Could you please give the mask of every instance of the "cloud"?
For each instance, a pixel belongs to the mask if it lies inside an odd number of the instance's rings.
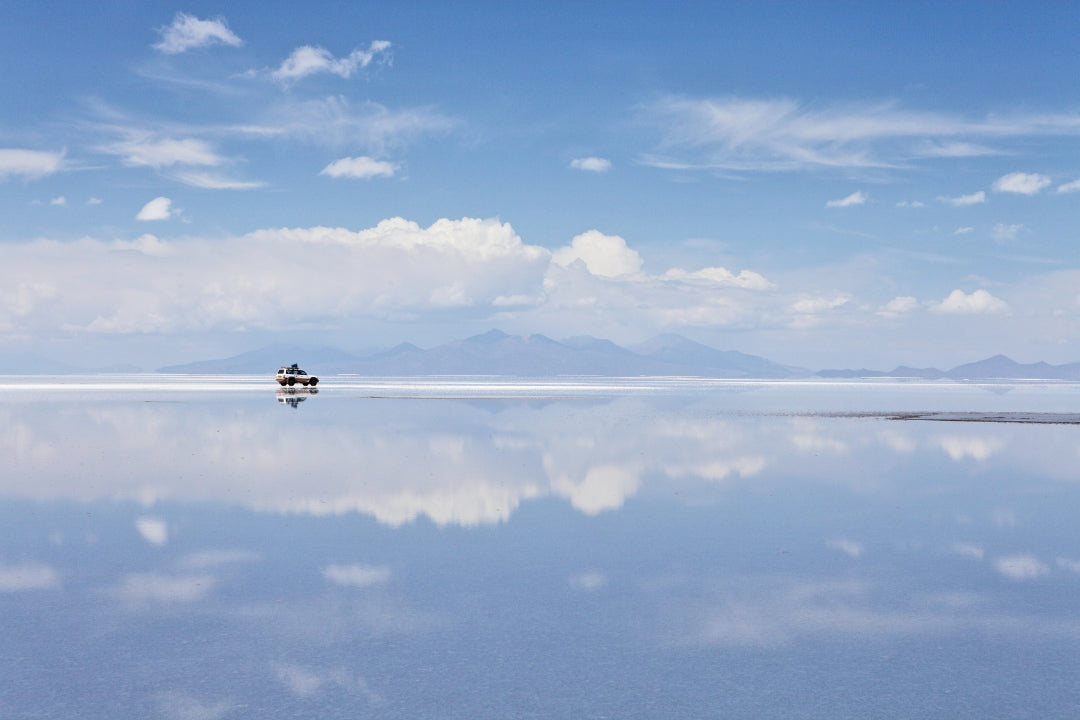
[[[995,439],[975,437],[967,437],[947,436],[939,439],[938,443],[951,459],[958,462],[969,457],[980,462],[987,460],[994,454],[1001,450],[1003,444]]]
[[[1057,191],[1059,193],[1068,193],[1080,191],[1080,179],[1071,181],[1058,186]]]
[[[861,556],[863,552],[863,548],[861,544],[856,542],[844,539],[837,539],[826,542],[827,546],[832,549],[838,550],[853,558],[857,558]]]
[[[218,44],[238,47],[244,43],[240,38],[230,31],[224,19],[204,20],[182,12],[178,12],[168,27],[160,28],[161,41],[152,47],[166,54],[177,54],[195,48]]]
[[[205,141],[193,138],[179,139],[153,139],[141,133],[132,132],[134,138],[98,147],[100,151],[122,157],[122,161],[126,166],[162,168],[177,165],[220,166],[225,160],[215,152],[210,144]]]
[[[917,201],[901,201],[896,203],[896,207],[907,208],[920,208],[925,206],[925,203],[915,200]]]
[[[998,178],[993,184],[992,189],[996,192],[1002,192],[1029,195],[1035,195],[1052,183],[1051,179],[1045,175],[1014,172]]]
[[[949,547],[950,552],[956,555],[982,561],[984,555],[984,550],[979,546],[969,543],[958,542]]]
[[[970,226],[966,226],[960,227],[953,231],[952,235],[965,235],[974,232],[975,228]]]
[[[635,471],[629,468],[615,465],[603,465],[589,468],[582,479],[576,482],[565,475],[552,481],[552,486],[556,493],[569,498],[572,506],[587,515],[594,515],[621,507],[627,498],[633,496],[640,486],[640,479]]]
[[[783,171],[840,168],[902,167],[924,158],[980,156],[1002,152],[981,142],[1038,136],[1070,136],[1080,134],[1080,115],[1021,115],[971,119],[939,113],[907,110],[892,102],[808,107],[794,99],[698,98],[666,97],[643,108],[644,121],[659,132],[657,152],[642,159],[648,165],[678,169],[721,169],[745,171]]]
[[[159,196],[145,204],[136,216],[136,220],[143,221],[148,221],[165,220],[178,213],[171,208],[172,201],[168,198]]]
[[[667,271],[660,277],[665,280],[676,280],[689,283],[696,282],[714,284],[718,286],[737,287],[758,290],[770,289],[775,285],[758,273],[743,268],[737,275],[723,267],[708,267],[700,270],[691,272],[678,268],[674,268]]]
[[[368,179],[374,177],[392,177],[398,168],[389,162],[376,160],[366,156],[342,158],[332,162],[323,169],[319,174],[337,178],[347,178]]]
[[[593,592],[602,589],[607,585],[608,581],[607,577],[603,574],[598,572],[586,572],[570,577],[568,581],[570,586],[575,589],[589,592]]]
[[[265,186],[265,182],[257,181],[244,181],[232,179],[218,175],[207,173],[191,171],[182,171],[171,174],[171,177],[185,184],[195,187],[206,189],[240,190],[257,189]]]
[[[103,201],[99,198],[95,197],[91,197],[85,202],[89,206],[101,205]]]
[[[329,581],[339,585],[355,587],[368,587],[385,584],[390,579],[390,568],[383,566],[373,566],[353,564],[351,565],[330,565],[323,569],[323,576]]]
[[[0,563],[0,593],[8,593],[47,589],[54,589],[60,587],[60,576],[52,567],[38,563],[23,563],[15,565],[8,565]]]
[[[860,191],[857,191],[841,199],[831,200],[824,205],[828,208],[842,208],[860,205],[864,204],[867,199],[866,195]]]
[[[572,160],[570,165],[572,168],[595,173],[604,173],[611,169],[612,164],[609,160],[599,157],[591,156],[583,158],[576,158]]]
[[[950,314],[997,314],[1009,312],[1009,307],[1005,302],[995,297],[985,290],[980,289],[968,294],[958,289],[951,292],[948,297],[932,307],[935,312]]]
[[[65,206],[67,203],[66,196],[59,196],[50,200],[50,205],[57,206]]]
[[[597,230],[590,230],[573,238],[571,245],[554,251],[552,259],[555,263],[565,267],[580,259],[592,274],[604,277],[615,277],[640,272],[642,260],[639,254],[628,247],[625,240],[618,236],[606,235]]]
[[[166,522],[157,518],[145,517],[140,517],[135,522],[136,528],[140,535],[148,542],[156,546],[162,546],[166,544],[168,540],[168,527]]]
[[[63,169],[65,152],[54,153],[22,149],[0,148],[0,181],[16,176],[28,179],[37,179],[54,173]]]
[[[1014,224],[996,223],[991,231],[992,238],[1000,242],[1003,241],[1010,241],[1015,240],[1019,233],[1027,229],[1023,224]]]
[[[983,191],[978,191],[970,194],[957,197],[949,197],[939,196],[938,201],[951,205],[955,207],[964,207],[986,202],[986,193]]]
[[[1049,568],[1036,558],[1030,555],[1015,555],[998,558],[994,561],[994,566],[997,571],[1006,577],[1013,580],[1028,580],[1040,577],[1049,573]]]
[[[125,576],[121,584],[113,590],[113,594],[123,601],[134,604],[153,603],[185,603],[196,602],[204,598],[215,584],[214,577],[207,575],[171,575],[155,573],[136,573]]]
[[[387,41],[373,41],[366,50],[358,48],[343,58],[335,59],[330,52],[321,47],[305,46],[295,49],[279,68],[271,73],[271,77],[282,82],[292,82],[314,74],[323,73],[331,73],[346,79],[359,69],[365,68],[377,58],[384,58],[388,55],[391,43]]]
[[[911,296],[899,296],[892,299],[878,310],[878,315],[885,317],[898,317],[909,313],[916,309],[919,305],[917,299]]]

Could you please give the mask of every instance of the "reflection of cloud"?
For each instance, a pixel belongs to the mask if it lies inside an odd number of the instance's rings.
[[[969,543],[958,542],[953,544],[950,548],[950,552],[954,554],[979,560],[982,560],[984,556],[984,550],[979,546]]]
[[[1080,575],[1080,560],[1069,559],[1060,557],[1056,560],[1058,567]]]
[[[1039,577],[1048,573],[1049,569],[1046,565],[1031,555],[1014,555],[999,558],[994,561],[994,567],[1005,577],[1015,580],[1026,580]]]
[[[189,570],[198,570],[211,569],[226,565],[256,561],[260,557],[257,553],[241,550],[208,550],[187,555],[180,559],[178,565],[182,568]]]
[[[1002,448],[1002,442],[996,439],[973,437],[948,436],[939,439],[939,445],[949,456],[953,461],[960,461],[969,457],[978,461],[983,461]]]
[[[766,466],[767,462],[764,457],[757,456],[755,457],[740,457],[729,460],[717,460],[694,465],[677,465],[666,468],[665,472],[669,478],[679,478],[688,476],[717,481],[723,480],[732,474],[736,474],[742,477],[749,477],[760,473]]]
[[[586,572],[570,577],[569,582],[570,586],[576,589],[587,591],[595,591],[601,589],[607,585],[608,579],[604,574],[597,572]]]
[[[166,522],[157,518],[145,517],[140,517],[135,522],[135,526],[141,536],[148,542],[157,546],[162,546],[166,544],[168,540],[168,527]]]
[[[816,453],[824,452],[839,455],[846,454],[849,449],[847,445],[841,441],[819,435],[807,434],[798,434],[792,436],[792,442],[799,450]]]
[[[15,565],[0,564],[0,593],[6,593],[32,590],[51,589],[60,587],[60,576],[53,568],[45,564],[28,562]]]
[[[176,691],[171,691],[157,694],[157,701],[163,716],[172,720],[219,720],[235,709],[235,703],[224,701],[207,703],[189,695]]]
[[[136,573],[125,576],[122,582],[113,592],[121,600],[135,604],[141,604],[149,602],[166,603],[185,603],[199,601],[210,591],[214,584],[214,577],[207,575],[169,575],[157,573]]]
[[[572,505],[579,510],[590,515],[621,507],[627,498],[635,494],[639,486],[639,479],[637,474],[629,468],[612,465],[591,467],[580,482],[576,483],[565,476],[553,481],[553,487],[558,494],[569,497]]]
[[[845,539],[836,539],[826,542],[827,546],[832,549],[838,550],[854,558],[860,557],[863,552],[863,546],[859,543]]]
[[[330,565],[323,569],[323,576],[329,581],[339,585],[358,587],[367,587],[384,584],[389,580],[391,570],[387,567],[354,564],[350,565]]]
[[[311,669],[295,663],[280,663],[275,668],[275,675],[290,693],[299,698],[306,699],[311,698],[326,690],[333,688],[341,689],[352,694],[362,696],[371,704],[380,704],[382,700],[381,696],[372,690],[363,678],[342,668],[322,671]]]

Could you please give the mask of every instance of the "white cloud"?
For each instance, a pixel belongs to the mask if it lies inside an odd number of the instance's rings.
[[[934,311],[949,314],[990,314],[1005,313],[1009,311],[1008,305],[1003,301],[995,297],[983,289],[976,290],[969,295],[958,289],[953,291],[940,303],[933,306]]]
[[[245,190],[264,187],[266,183],[259,181],[244,181],[232,179],[214,174],[191,171],[182,171],[172,174],[173,178],[185,184],[195,187],[206,189]]]
[[[556,493],[569,498],[573,507],[588,515],[594,515],[621,507],[627,498],[633,496],[640,486],[640,480],[637,473],[631,468],[613,465],[602,465],[589,468],[582,479],[576,482],[565,476],[553,480],[552,486]]]
[[[172,24],[159,30],[161,41],[152,47],[166,54],[176,54],[194,48],[217,44],[222,44],[235,47],[242,45],[243,41],[229,29],[224,19],[204,20],[179,11],[174,18]]]
[[[984,203],[986,200],[986,195],[985,191],[978,191],[970,194],[956,197],[939,197],[938,200],[944,203],[957,207],[961,207]]]
[[[1076,574],[1080,574],[1080,560],[1071,559],[1059,557],[1056,561],[1058,567]]]
[[[398,168],[389,162],[376,160],[366,156],[342,158],[331,162],[319,174],[337,178],[344,177],[348,178],[367,179],[374,177],[392,177]]]
[[[924,202],[918,201],[901,201],[896,204],[897,207],[908,208],[906,207],[915,208],[920,208],[925,206]]]
[[[60,576],[52,567],[38,563],[22,563],[14,565],[8,565],[0,563],[0,593],[7,593],[58,588],[60,584]]]
[[[992,189],[996,192],[1003,192],[1030,195],[1035,195],[1052,183],[1051,179],[1045,175],[1030,173],[1014,172],[998,178],[993,184]]]
[[[162,546],[166,544],[168,540],[168,527],[166,522],[158,518],[142,517],[135,520],[135,526],[140,535],[148,542],[156,546]]]
[[[1012,580],[1026,580],[1038,578],[1049,573],[1049,568],[1036,558],[1030,555],[1014,555],[998,558],[994,562],[994,566],[999,573]]]
[[[1021,115],[970,119],[946,114],[905,110],[896,103],[819,105],[812,108],[792,99],[703,98],[667,97],[644,108],[645,119],[660,132],[657,152],[643,159],[646,163],[658,167],[685,169],[713,168],[748,171],[777,171],[825,168],[902,167],[920,159],[940,157],[972,157],[1001,152],[980,142],[984,140],[1004,141],[1031,136],[1080,135],[1080,115]]]
[[[296,49],[271,75],[275,80],[287,82],[295,81],[313,74],[324,73],[331,73],[347,79],[359,69],[365,68],[374,60],[388,55],[391,43],[387,41],[373,41],[366,50],[358,48],[343,58],[335,59],[330,52],[321,47],[303,46]]]
[[[970,226],[959,227],[953,231],[953,235],[965,235],[974,232],[975,228]]]
[[[832,296],[830,297],[807,297],[801,298],[793,302],[790,307],[795,313],[804,314],[817,314],[829,311],[842,306],[850,302],[850,298],[846,296]]]
[[[59,196],[50,200],[50,205],[57,206],[65,206],[67,203],[66,196]]]
[[[938,443],[951,459],[958,462],[970,457],[975,460],[981,462],[988,459],[1002,448],[1002,443],[995,439],[976,437],[948,436],[939,439]]]
[[[1022,224],[1014,224],[996,223],[992,229],[991,234],[993,238],[998,241],[1010,241],[1015,240],[1018,235],[1027,228]]]
[[[136,220],[145,221],[150,221],[165,220],[177,213],[171,208],[172,200],[166,197],[157,197],[145,204],[136,216]]]
[[[103,201],[99,198],[95,197],[91,197],[85,202],[89,206],[100,205]]]
[[[330,565],[323,569],[323,576],[329,581],[339,585],[355,587],[368,587],[385,584],[390,579],[390,568],[383,566],[373,566],[352,564],[350,565]]]
[[[639,254],[628,247],[625,240],[618,236],[606,235],[597,230],[590,230],[573,238],[571,245],[555,251],[552,258],[555,263],[565,267],[578,260],[584,263],[591,274],[604,277],[615,277],[634,274],[641,270],[642,260]]]
[[[612,164],[609,160],[599,157],[591,156],[583,158],[576,158],[571,161],[571,167],[573,168],[596,173],[604,173],[611,169]]]
[[[1058,186],[1057,191],[1059,193],[1068,193],[1080,191],[1080,179],[1071,181]]]
[[[892,299],[878,310],[878,314],[884,317],[898,317],[909,313],[916,309],[919,305],[917,299],[911,296],[899,296]]]
[[[950,548],[950,552],[957,555],[970,558],[981,561],[984,557],[984,551],[982,547],[969,543],[958,542],[953,544]]]
[[[5,180],[14,176],[22,177],[26,179],[37,179],[55,173],[63,168],[65,152],[54,153],[22,149],[0,148],[0,180]]]
[[[133,167],[148,167],[159,168],[177,165],[220,166],[225,160],[216,153],[210,144],[202,140],[192,138],[182,139],[153,139],[136,133],[138,137],[98,147],[101,151],[109,154],[121,156],[124,164]]]
[[[829,201],[824,205],[828,208],[842,208],[860,205],[864,204],[867,199],[866,195],[860,191],[857,191],[843,198]]]
[[[675,280],[683,282],[700,282],[714,284],[718,286],[735,287],[757,290],[765,290],[773,287],[773,283],[758,273],[743,268],[737,275],[723,267],[708,267],[700,270],[691,272],[678,268],[669,269],[661,277],[666,280]]]

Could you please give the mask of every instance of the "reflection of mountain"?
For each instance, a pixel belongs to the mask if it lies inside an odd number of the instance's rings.
[[[261,373],[291,357],[302,357],[304,363],[324,374],[353,374],[370,376],[441,375],[497,375],[522,376],[590,375],[611,376],[674,375],[733,378],[781,378],[808,375],[809,371],[779,365],[763,358],[734,351],[720,351],[676,335],[663,335],[631,350],[605,340],[586,336],[571,338],[560,342],[541,335],[513,336],[494,330],[487,333],[451,342],[426,350],[407,343],[368,357],[357,357],[332,348],[297,349],[268,348],[220,360],[205,361],[161,368],[161,372],[190,373]]]
[[[980,361],[961,365],[947,371],[930,368],[923,369],[900,366],[889,372],[865,369],[851,370],[822,370],[816,374],[822,377],[839,378],[880,377],[967,380],[1017,379],[1080,380],[1080,362],[1055,366],[1044,362],[1021,364],[1003,355],[998,355]]]

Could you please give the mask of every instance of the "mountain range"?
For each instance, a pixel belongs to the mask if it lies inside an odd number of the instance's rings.
[[[945,370],[899,366],[890,371],[863,369],[832,369],[817,371],[775,363],[765,358],[732,350],[722,351],[674,334],[665,334],[629,348],[592,336],[579,336],[557,341],[542,335],[515,336],[496,330],[424,350],[408,342],[370,356],[355,356],[333,347],[306,348],[283,346],[270,346],[224,359],[203,361],[159,368],[157,372],[205,374],[270,373],[283,363],[297,362],[314,375],[352,374],[365,376],[494,375],[529,377],[567,375],[627,376],[678,375],[702,377],[779,379],[800,377],[853,378],[891,377],[966,380],[991,379],[1031,379],[1080,380],[1080,362],[1055,366],[1044,362],[1021,364],[1001,355]]]

